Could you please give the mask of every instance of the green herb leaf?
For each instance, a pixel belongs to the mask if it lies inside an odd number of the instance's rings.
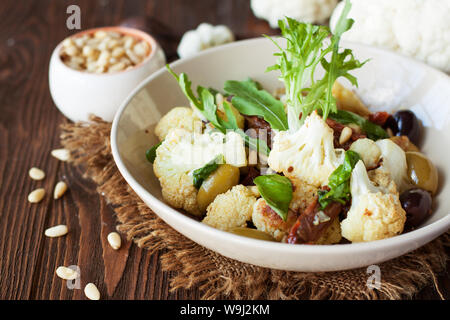
[[[155,145],[151,148],[146,151],[146,156],[147,160],[151,163],[154,163],[154,161],[156,157],[156,151],[158,147],[162,144],[162,141]]]
[[[348,150],[345,154],[345,158],[343,163],[330,175],[328,185],[331,191],[319,190],[319,202],[323,210],[332,202],[338,202],[344,204],[350,199],[350,180],[352,171],[358,161],[361,159],[358,153]]]
[[[197,169],[193,171],[193,183],[196,188],[199,189],[204,181],[208,178],[210,174],[214,172],[219,166],[219,165],[224,163],[224,156],[222,155],[218,155],[218,156],[206,164],[201,168]]]
[[[289,205],[292,199],[293,190],[292,185],[290,181],[287,177],[278,175],[265,175],[257,177],[253,180],[258,189],[262,197],[271,208],[285,221],[286,221],[288,213]]]
[[[227,120],[224,120],[218,117],[217,112],[217,108],[214,96],[211,92],[211,90],[198,86],[197,89],[198,98],[196,97],[191,88],[192,84],[188,77],[185,73],[182,73],[178,76],[167,64],[166,66],[167,70],[174,76],[182,90],[188,99],[203,115],[205,118],[213,124],[215,128],[225,134],[227,130],[233,130],[242,136],[247,146],[262,153],[268,157],[270,150],[265,142],[259,139],[252,138],[247,135],[238,127],[236,118],[233,113],[229,104],[224,100],[224,109],[227,116]]]
[[[338,109],[336,113],[331,113],[329,117],[334,120],[340,123],[345,124],[350,124],[350,123],[358,125],[367,136],[369,138],[373,140],[384,139],[389,137],[386,131],[380,126],[352,112]]]
[[[233,81],[235,80],[226,81],[224,87],[225,92],[233,96],[232,101],[233,106],[240,112],[243,114],[251,116],[255,115],[263,117],[265,121],[267,121],[273,129],[282,130],[287,130],[288,128],[287,117],[285,112],[283,103],[272,96],[271,94],[264,90],[260,90],[255,82],[250,79],[243,81]]]
[[[287,41],[287,46],[284,50],[276,43],[281,52],[274,55],[278,57],[278,63],[267,70],[281,70],[281,80],[284,81],[288,100],[288,116],[289,130],[298,130],[308,115],[315,110],[321,110],[322,116],[325,120],[329,113],[337,111],[336,101],[332,95],[332,86],[339,77],[346,77],[352,84],[357,85],[357,79],[347,72],[359,68],[364,64],[355,59],[350,48],[339,52],[339,44],[342,34],[352,27],[353,19],[346,19],[352,4],[347,0],[329,45],[325,46],[325,40],[331,33],[328,27],[301,23],[293,19],[278,20],[282,35]],[[325,71],[323,78],[315,80],[314,76],[316,68],[320,62]],[[330,63],[325,57],[328,53],[332,53]],[[306,87],[309,80],[310,86]]]

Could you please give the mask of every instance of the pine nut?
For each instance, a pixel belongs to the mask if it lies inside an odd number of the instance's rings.
[[[45,230],[45,235],[48,237],[60,237],[65,235],[68,233],[68,229],[66,225],[59,225],[52,227]]]
[[[256,197],[260,197],[260,193],[258,187],[256,186],[249,186],[247,187],[252,194]]]
[[[120,71],[124,69],[125,69],[126,65],[124,64],[126,63],[120,62],[118,63],[117,63],[109,67],[108,72],[115,72]]]
[[[73,46],[66,47],[64,51],[68,56],[76,56],[79,52],[78,48],[76,46],[72,45]]]
[[[66,161],[70,159],[70,154],[69,150],[65,149],[56,149],[51,151],[51,155],[56,158],[60,160],[61,161]]]
[[[93,55],[94,51],[94,49],[90,46],[84,46],[82,52],[83,56],[89,56]]]
[[[100,293],[97,287],[93,283],[89,283],[85,286],[84,291],[84,292],[87,298],[91,300],[99,300],[100,298]]]
[[[29,170],[29,175],[31,179],[36,180],[43,180],[45,177],[45,172],[39,168],[33,167]]]
[[[135,64],[137,65],[138,64],[141,62],[140,58],[132,51],[130,49],[126,49],[126,54],[131,61]]]
[[[147,46],[149,45],[146,45],[147,43],[143,41],[141,41],[133,47],[133,50],[135,54],[141,57],[143,57],[147,55],[147,51],[148,47]]]
[[[108,234],[107,239],[110,245],[114,250],[118,250],[121,246],[121,239],[120,235],[116,232],[112,232]]]
[[[67,190],[68,188],[66,183],[62,181],[61,181],[57,183],[54,190],[54,199],[58,199],[62,197]]]
[[[28,196],[28,201],[31,203],[38,203],[44,198],[45,194],[45,189],[41,188],[40,188],[31,192]]]
[[[77,278],[78,278],[79,275],[78,275],[77,271],[74,270],[70,268],[63,266],[61,266],[56,269],[56,273],[59,278],[66,280],[73,280]]]
[[[96,32],[95,32],[94,36],[96,37],[94,38],[102,39],[106,37],[107,35],[108,34],[104,31],[100,30]]]
[[[124,48],[120,47],[116,47],[112,52],[112,57],[119,58],[125,54],[125,52]]]
[[[351,129],[348,127],[344,127],[344,128],[341,133],[339,140],[339,144],[342,145],[349,140],[352,135],[352,129]]]

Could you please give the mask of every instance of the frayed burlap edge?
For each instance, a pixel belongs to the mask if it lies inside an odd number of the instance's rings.
[[[161,263],[164,271],[174,271],[175,275],[171,280],[171,289],[199,287],[203,299],[229,298],[240,299],[393,299],[410,298],[423,287],[433,282],[441,296],[436,280],[436,274],[445,270],[447,257],[446,248],[449,244],[449,233],[410,253],[390,261],[380,264],[381,272],[381,289],[370,289],[367,285],[368,274],[366,268],[338,272],[316,273],[287,272],[259,267],[243,263],[224,257],[193,242],[177,232],[155,215],[138,197],[124,180],[115,165],[111,153],[109,136],[111,125],[94,116],[91,123],[66,123],[62,125],[61,141],[64,147],[70,150],[73,164],[82,166],[85,171],[85,177],[91,178],[98,186],[98,192],[105,196],[116,212],[119,223],[117,229],[138,245],[152,252],[165,249],[161,257]]]

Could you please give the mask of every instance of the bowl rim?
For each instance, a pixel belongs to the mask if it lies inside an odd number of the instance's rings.
[[[163,67],[142,81],[129,95],[123,102],[119,108],[113,120],[110,137],[112,154],[119,171],[128,184],[135,190],[138,195],[144,194],[154,206],[159,210],[163,210],[173,215],[183,223],[189,225],[195,232],[199,232],[249,246],[253,246],[263,245],[268,249],[282,251],[283,253],[328,254],[346,254],[362,252],[367,252],[368,249],[372,250],[376,250],[381,248],[396,247],[427,236],[429,234],[436,234],[435,239],[450,227],[450,214],[449,214],[430,224],[409,232],[385,239],[366,242],[360,242],[345,244],[321,245],[294,245],[286,243],[266,241],[237,235],[217,229],[202,223],[173,208],[161,200],[157,198],[143,187],[133,176],[126,167],[120,155],[117,143],[118,128],[121,117],[127,107],[136,94],[155,78],[168,71]],[[361,47],[376,51],[388,56],[405,58],[410,63],[425,69],[429,72],[432,72],[448,81],[450,86],[450,78],[444,73],[424,63],[403,55],[383,49],[375,47],[348,41],[343,41],[343,43],[356,47]],[[174,68],[181,64],[217,51],[236,46],[241,46],[253,42],[265,40],[270,41],[262,37],[241,40],[204,50],[193,56],[177,60],[169,64],[170,68]],[[409,249],[409,251],[416,249],[417,247]]]
[[[102,27],[97,27],[84,30],[78,32],[66,37],[58,43],[54,50],[56,57],[56,61],[69,71],[88,76],[97,77],[119,75],[129,72],[131,72],[142,67],[154,58],[159,48],[159,45],[155,38],[149,34],[141,30],[133,28],[122,26],[106,26]],[[97,31],[113,31],[127,35],[139,38],[149,44],[151,49],[150,54],[147,56],[138,64],[129,69],[122,70],[109,73],[105,72],[100,73],[88,72],[84,70],[77,70],[72,68],[65,64],[60,55],[62,46],[64,41],[69,38],[72,39],[79,37],[85,34],[95,33]]]

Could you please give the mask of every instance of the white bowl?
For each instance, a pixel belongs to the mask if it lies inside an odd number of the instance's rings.
[[[447,180],[450,172],[450,153],[447,149],[450,145],[450,81],[448,76],[425,65],[397,54],[357,44],[342,43],[352,49],[358,59],[372,58],[363,68],[354,73],[358,78],[360,87],[358,91],[366,101],[380,103],[374,110],[392,110],[399,106],[410,107],[422,121],[425,128],[422,149],[436,165],[440,173],[440,189],[435,201],[436,208],[431,217],[417,230],[388,239],[370,242],[335,245],[295,245],[263,241],[247,238],[218,230],[201,223],[172,208],[163,201],[159,183],[145,157],[145,150],[158,142],[152,129],[161,117],[176,105],[188,105],[187,100],[171,75],[163,69],[150,76],[127,98],[114,119],[111,136],[112,152],[118,168],[125,179],[142,200],[161,218],[179,232],[201,245],[233,259],[260,266],[293,271],[330,271],[348,269],[380,263],[411,251],[425,244],[449,229],[450,223],[450,184]],[[232,79],[239,80],[249,77],[261,82],[269,91],[281,86],[274,72],[264,73],[266,67],[274,63],[274,46],[268,39],[254,39],[237,42],[205,51],[194,57],[177,61],[171,65],[176,73],[187,72],[194,85],[201,84],[206,87],[223,88],[224,81]],[[378,101],[382,96],[383,102]]]
[[[52,54],[49,67],[49,81],[50,91],[55,104],[64,115],[73,121],[87,121],[91,113],[102,118],[106,121],[112,121],[116,112],[124,100],[137,85],[151,74],[165,65],[166,62],[164,53],[158,43],[150,36],[146,33],[135,29],[123,27],[104,27],[102,28],[90,29],[79,33],[74,36],[93,33],[98,30],[113,31],[132,35],[148,42],[151,47],[151,54],[138,65],[128,70],[111,73],[105,73],[99,74],[80,71],[71,68],[64,64],[60,58],[62,42],[55,48]]]

